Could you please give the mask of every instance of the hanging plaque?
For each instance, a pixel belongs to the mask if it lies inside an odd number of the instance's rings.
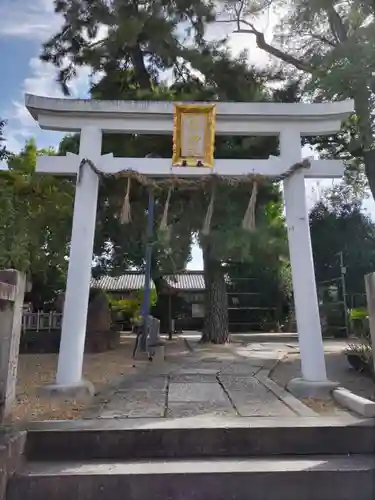
[[[215,125],[215,104],[176,104],[174,111],[173,150],[172,166],[207,167],[212,167],[214,159]]]

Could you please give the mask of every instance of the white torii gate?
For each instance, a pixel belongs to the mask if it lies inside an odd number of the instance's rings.
[[[281,156],[263,160],[215,160],[212,168],[198,167],[172,167],[172,159],[150,158],[115,158],[111,155],[101,155],[102,133],[172,134],[174,102],[108,101],[57,99],[25,95],[26,107],[42,129],[81,133],[79,155],[55,156],[42,156],[37,159],[36,171],[42,173],[69,175],[76,176],[82,158],[90,159],[102,173],[112,174],[125,170],[132,170],[146,175],[166,177],[172,175],[188,177],[216,174],[223,176],[237,176],[253,174],[276,177],[288,170],[290,166],[301,160],[301,136],[328,135],[339,131],[343,120],[354,110],[352,101],[313,104],[295,103],[216,103],[216,135],[258,135],[279,136]],[[307,395],[314,395],[320,390],[330,387],[326,372],[306,201],[305,178],[340,178],[343,174],[343,163],[338,160],[311,160],[311,169],[300,169],[283,181],[289,245],[296,315],[302,366],[302,379],[296,379],[290,386],[291,390]],[[82,369],[96,217],[99,179],[92,169],[84,167],[81,180],[76,186],[70,255],[56,383],[50,390],[74,394],[90,387],[82,379]]]

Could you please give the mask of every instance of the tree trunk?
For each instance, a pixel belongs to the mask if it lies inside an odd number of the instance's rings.
[[[365,170],[371,192],[374,199],[375,201],[375,151],[368,150],[370,151],[364,151],[364,158]]]
[[[363,150],[363,158],[365,166],[365,170],[371,192],[375,200],[375,151],[373,147],[373,132],[372,125],[371,108],[370,104],[371,96],[369,89],[367,87],[365,82],[363,82],[362,86],[356,89],[354,96],[355,111],[358,117],[359,121],[358,125],[360,138]]]
[[[135,47],[129,50],[130,52],[135,74],[141,89],[146,90],[151,90],[152,87],[150,79],[150,75],[146,67],[144,59],[144,55],[141,48],[138,42]]]
[[[228,304],[226,286],[223,269],[220,261],[215,260],[211,254],[210,244],[203,245],[204,275],[206,292],[205,309],[205,316],[204,329],[201,342],[210,342],[216,344],[222,344],[228,342],[229,338],[228,319]]]
[[[151,267],[150,272],[152,281],[154,282],[156,291],[159,299],[159,294],[160,296],[162,292],[168,285],[162,273],[159,268],[158,262],[154,255],[152,255],[151,258]]]

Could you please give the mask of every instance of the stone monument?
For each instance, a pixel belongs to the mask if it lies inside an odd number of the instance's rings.
[[[24,274],[14,270],[2,270],[0,273],[0,375],[0,415],[1,421],[9,412],[15,399],[16,393],[17,374],[19,351],[20,340],[22,325],[22,311],[24,298],[26,278]]]

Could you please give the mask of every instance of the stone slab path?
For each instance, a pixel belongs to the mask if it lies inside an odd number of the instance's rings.
[[[318,416],[313,411],[273,382],[268,377],[269,372],[285,354],[285,348],[282,344],[269,346],[260,343],[247,345],[231,344],[224,346],[207,346],[181,339],[181,343],[186,343],[186,348],[172,352],[175,347],[166,348],[166,360],[157,364],[142,365],[142,370],[138,369],[136,361],[133,375],[125,375],[117,380],[107,392],[97,395],[85,418],[104,419],[153,418],[169,418],[176,419],[188,417],[273,417]]]

